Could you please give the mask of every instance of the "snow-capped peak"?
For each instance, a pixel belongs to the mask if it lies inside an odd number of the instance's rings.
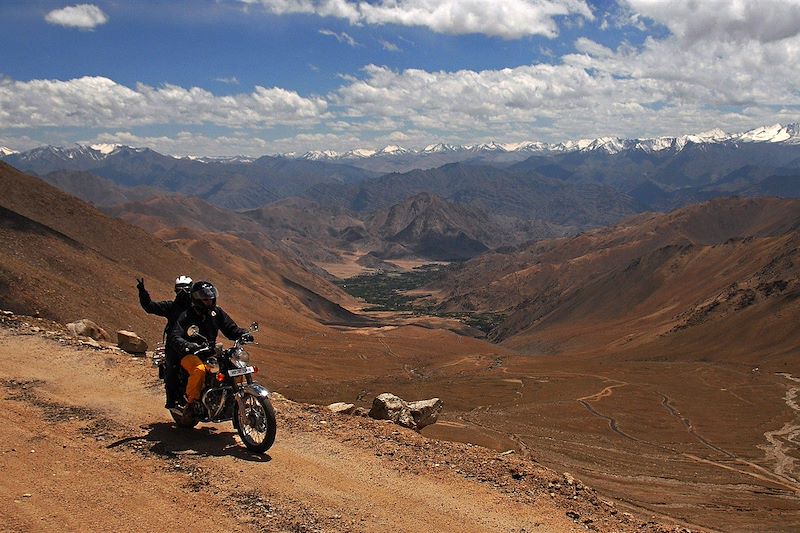
[[[544,151],[548,149],[548,145],[545,143],[537,141],[524,141],[517,143],[508,143],[503,145],[506,151],[513,152],[537,152]]]
[[[335,159],[340,157],[340,154],[338,152],[330,150],[318,150],[314,151],[310,151],[305,153],[301,158],[314,161],[329,159]]]
[[[410,150],[397,145],[389,145],[378,151],[374,155],[382,154],[380,155],[396,155],[405,154],[410,152]]]
[[[89,148],[103,155],[108,155],[112,153],[123,146],[119,144],[99,143],[95,144],[89,145]]]
[[[439,153],[452,152],[457,151],[462,148],[456,146],[444,143],[435,143],[427,146],[420,152],[426,154]]]
[[[504,152],[508,150],[502,145],[494,141],[489,141],[491,142],[469,146],[469,150],[476,152],[484,151],[499,152]]]
[[[777,124],[756,128],[741,134],[736,139],[746,142],[783,142],[800,143],[800,126],[795,123],[784,126]]]
[[[341,157],[348,158],[367,158],[375,155],[376,151],[369,149],[355,149],[344,153]]]
[[[19,152],[12,149],[8,148],[4,146],[0,146],[0,156],[5,156],[14,154]]]

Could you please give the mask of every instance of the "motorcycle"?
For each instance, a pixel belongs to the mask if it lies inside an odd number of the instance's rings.
[[[216,423],[231,420],[242,441],[249,450],[259,453],[265,452],[273,445],[276,434],[276,415],[270,400],[270,392],[264,387],[253,381],[253,374],[258,371],[257,367],[250,365],[250,358],[243,345],[247,343],[239,339],[227,350],[208,345],[208,341],[199,332],[198,326],[191,326],[187,332],[187,336],[205,345],[194,354],[205,360],[207,371],[200,402],[196,402],[194,412],[185,413],[183,409],[175,407],[168,410],[177,426],[191,428],[201,422],[209,422]],[[158,347],[153,356],[154,365],[159,366],[159,377],[163,379],[166,362],[163,347]],[[179,382],[180,390],[185,390],[188,373],[181,367]],[[258,323],[253,323],[250,328],[250,332],[258,330]]]

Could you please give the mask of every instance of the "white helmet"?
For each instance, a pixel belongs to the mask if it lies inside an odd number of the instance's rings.
[[[190,277],[183,275],[180,276],[175,279],[175,292],[176,294],[182,291],[188,292],[192,285],[193,281]]]

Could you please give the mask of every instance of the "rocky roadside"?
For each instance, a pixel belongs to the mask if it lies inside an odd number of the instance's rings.
[[[549,500],[575,524],[589,531],[615,532],[690,533],[688,528],[658,522],[654,517],[649,520],[628,512],[623,506],[604,497],[568,473],[557,473],[510,451],[500,453],[474,445],[433,440],[389,421],[380,421],[365,417],[334,413],[324,406],[295,403],[276,393],[274,397],[281,432],[317,434],[370,453],[389,461],[398,470],[445,481],[453,476],[488,486],[522,504],[535,505],[537,501]],[[84,349],[89,348],[126,358],[132,356],[113,344],[73,335],[66,326],[38,317],[19,316],[7,311],[0,311],[0,326],[18,335],[39,335],[64,345]]]

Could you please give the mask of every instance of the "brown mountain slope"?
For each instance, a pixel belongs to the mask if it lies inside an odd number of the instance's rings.
[[[297,293],[296,283],[286,283],[293,265],[288,261],[281,262],[275,254],[262,254],[251,245],[250,259],[240,260],[230,252],[223,262],[214,254],[226,254],[225,246],[239,246],[235,237],[228,237],[229,242],[193,256],[181,252],[177,243],[170,246],[141,229],[104,215],[87,204],[2,163],[0,167],[0,178],[4,192],[0,205],[3,209],[0,230],[0,244],[5,252],[0,260],[0,302],[4,308],[41,315],[63,322],[84,318],[93,319],[109,330],[124,328],[137,330],[152,341],[160,336],[161,321],[142,313],[134,287],[136,277],[144,276],[154,298],[170,298],[172,280],[179,273],[189,273],[196,279],[211,279],[218,285],[223,296],[220,303],[242,322],[253,319],[278,326],[283,332],[295,329],[316,331],[320,318],[307,308]],[[283,270],[284,274],[262,279],[256,291],[247,273],[255,261],[264,272]],[[313,276],[296,267],[301,279],[311,280]],[[223,273],[214,266],[225,267]]]
[[[155,196],[159,196],[165,194],[161,190],[148,187],[140,187],[128,188],[120,186],[105,178],[83,171],[60,170],[45,174],[42,179],[48,183],[71,195],[97,206],[109,206],[121,203],[143,200]]]
[[[410,197],[399,203],[370,215],[366,221],[367,226],[375,233],[392,243],[400,244],[415,255],[436,260],[464,260],[478,255],[490,249],[563,234],[564,229],[541,221],[495,216],[475,206],[453,203],[427,192],[423,192]]]
[[[497,338],[517,348],[543,346],[558,350],[578,347],[569,339],[576,338],[587,348],[646,330],[650,336],[681,331],[698,323],[700,314],[708,321],[721,316],[719,309],[714,313],[702,311],[703,302],[717,297],[735,283],[770,298],[795,291],[796,273],[793,246],[800,223],[800,201],[772,199],[748,200],[729,199],[691,207],[665,215],[642,215],[612,228],[593,231],[572,238],[543,242],[515,252],[491,255],[471,262],[447,282],[448,296],[444,303],[449,310],[463,308],[507,312],[508,318],[496,331]],[[784,255],[786,261],[773,264],[773,258]],[[760,275],[772,263],[772,273]]]

